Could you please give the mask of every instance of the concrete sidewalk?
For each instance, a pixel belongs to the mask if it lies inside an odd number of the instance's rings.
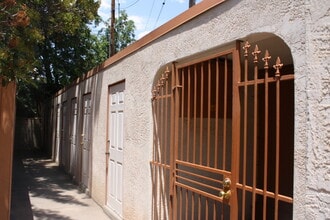
[[[103,212],[102,208],[98,205],[89,197],[85,194],[79,191],[78,187],[72,183],[69,176],[57,168],[59,167],[49,159],[42,158],[38,158],[27,158],[23,159],[15,158],[13,165],[12,201],[11,210],[11,220],[53,219],[74,220],[88,220],[92,219],[103,220],[109,220],[109,217]]]

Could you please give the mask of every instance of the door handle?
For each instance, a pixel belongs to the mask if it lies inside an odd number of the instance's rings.
[[[223,181],[223,190],[220,190],[219,197],[221,197],[224,199],[222,200],[228,201],[230,199],[231,195],[231,182],[230,178],[225,178]]]

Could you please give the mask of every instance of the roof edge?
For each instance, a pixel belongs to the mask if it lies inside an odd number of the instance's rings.
[[[70,85],[58,91],[55,96],[59,95],[64,92],[69,88],[85,80],[124,58],[135,52],[154,41],[173,30],[182,25],[188,22],[194,18],[202,14],[227,0],[204,0],[190,8],[159,27],[154,30],[125,48],[106,60],[104,62],[90,70],[85,74],[78,78]]]

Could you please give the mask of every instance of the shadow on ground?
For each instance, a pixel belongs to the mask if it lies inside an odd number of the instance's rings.
[[[61,219],[68,220],[72,218],[61,213],[52,207],[53,206],[73,205],[76,207],[85,207],[89,205],[76,199],[76,194],[83,194],[78,191],[78,187],[72,183],[70,176],[64,174],[52,160],[38,153],[29,153],[15,152],[13,166],[12,192],[11,211],[11,220],[53,219]],[[33,201],[43,205],[36,207],[33,203]],[[46,203],[50,204],[48,207]]]

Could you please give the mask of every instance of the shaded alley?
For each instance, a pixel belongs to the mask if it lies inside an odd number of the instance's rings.
[[[86,194],[81,192],[77,186],[73,184],[69,176],[59,169],[56,163],[52,162],[52,160],[37,154],[26,156],[16,154],[14,158],[13,169],[12,197],[11,210],[11,219],[14,220],[26,219],[24,220],[41,219],[57,219],[72,220],[77,219],[81,220],[86,219],[92,219],[105,220],[109,219],[100,206],[99,206],[88,196]]]

